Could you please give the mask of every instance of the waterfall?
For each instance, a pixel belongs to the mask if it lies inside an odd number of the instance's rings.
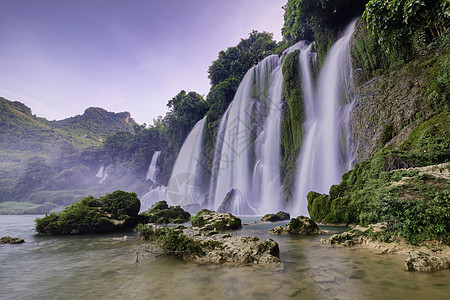
[[[306,108],[305,134],[297,163],[297,169],[295,201],[291,210],[294,214],[308,216],[306,196],[309,191],[314,191],[327,194],[331,185],[339,183],[343,174],[351,168],[352,157],[352,150],[348,132],[352,105],[351,84],[351,65],[348,46],[355,25],[355,21],[349,25],[344,34],[333,46],[327,56],[318,80],[316,96],[313,95],[310,71],[309,49],[303,50],[300,55],[302,76],[304,89],[304,101]],[[342,136],[346,137],[340,140]]]
[[[181,148],[174,165],[167,189],[167,196],[166,198],[171,205],[176,205],[187,206],[196,204],[200,206],[203,202],[208,190],[207,186],[209,179],[204,163],[205,160],[203,151],[205,143],[204,138],[204,132],[206,121],[206,116],[194,126],[184,142]]]
[[[161,151],[155,151],[152,157],[151,162],[148,169],[146,177],[146,180],[151,180],[152,182],[156,182],[156,177],[159,171],[159,169],[156,164],[157,164],[157,161],[161,153]]]
[[[282,208],[282,193],[280,175],[280,135],[283,79],[281,69],[284,58],[289,52],[306,47],[304,41],[299,43],[286,50],[281,57],[274,55],[269,56],[247,72],[240,84],[232,102],[222,117],[217,136],[209,195],[210,207],[217,210],[221,205],[227,194],[234,189],[239,196],[233,198],[246,203],[260,214],[272,212]],[[230,205],[231,208],[237,205]]]

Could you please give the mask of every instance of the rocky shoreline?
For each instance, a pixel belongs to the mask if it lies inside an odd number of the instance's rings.
[[[450,246],[435,241],[426,243],[420,246],[408,244],[402,240],[398,240],[389,242],[383,242],[370,237],[366,233],[371,231],[371,233],[380,234],[385,230],[387,224],[381,223],[371,225],[367,228],[360,226],[351,226],[348,231],[340,234],[335,234],[327,239],[320,239],[322,244],[340,247],[357,247],[361,248],[379,250],[378,254],[396,254],[406,256],[404,267],[408,271],[432,272],[450,268]]]

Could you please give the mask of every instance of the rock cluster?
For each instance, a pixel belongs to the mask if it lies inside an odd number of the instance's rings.
[[[17,244],[26,242],[21,238],[17,237],[16,237],[5,236],[0,239],[0,243],[5,244]]]
[[[196,226],[188,228],[181,226],[171,228],[150,224],[139,226],[140,236],[142,240],[150,241],[152,246],[157,246],[165,253],[172,255],[180,256],[186,259],[199,262],[216,263],[247,264],[270,265],[278,265],[280,264],[278,243],[270,239],[266,240],[262,240],[257,237],[232,236],[228,234],[222,234],[217,232],[217,230],[237,229],[241,227],[240,219],[235,217],[230,214],[225,214],[207,210],[202,210],[196,214],[193,218],[192,224]]]
[[[432,256],[426,253],[418,251],[413,251],[410,255],[405,262],[405,266],[406,270],[411,271],[431,272],[450,268],[450,264],[447,258],[441,257]]]
[[[276,222],[280,221],[289,220],[290,218],[290,214],[282,211],[280,211],[275,214],[267,214],[262,217],[261,221],[264,222]]]
[[[289,223],[284,226],[278,226],[269,230],[269,234],[293,234],[310,235],[319,234],[323,233],[319,228],[317,224],[311,219],[303,216],[299,216],[299,217],[291,219]]]

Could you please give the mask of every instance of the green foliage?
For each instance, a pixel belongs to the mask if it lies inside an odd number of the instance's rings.
[[[176,223],[184,223],[189,221],[191,216],[188,212],[184,211],[180,206],[168,206],[167,201],[158,201],[146,212],[144,212],[139,215],[142,222],[147,223],[163,224]]]
[[[388,51],[399,47],[405,49],[414,49],[414,44],[418,45],[428,43],[444,35],[450,20],[450,3],[446,0],[430,0],[426,1],[420,0],[394,0],[390,1],[380,0],[370,0],[367,4],[363,16],[368,24],[368,28],[375,34],[383,48]]]
[[[41,234],[59,234],[63,235],[72,234],[101,233],[127,229],[136,224],[137,216],[140,206],[140,202],[135,193],[129,193],[121,191],[116,191],[97,199],[91,196],[86,197],[75,203],[67,207],[61,213],[51,213],[42,218],[35,219],[36,227],[36,231]]]

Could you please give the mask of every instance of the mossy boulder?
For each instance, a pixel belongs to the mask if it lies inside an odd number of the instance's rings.
[[[18,244],[26,242],[21,238],[17,237],[15,237],[5,236],[0,239],[0,243],[5,244]]]
[[[159,201],[154,204],[148,211],[139,214],[139,222],[144,223],[167,224],[172,223],[178,224],[188,222],[191,216],[189,212],[184,211],[180,206],[169,206],[166,201]]]
[[[307,217],[303,216],[299,216],[296,218],[292,218],[289,223],[284,226],[278,226],[270,230],[269,229],[269,233],[274,234],[284,234],[305,235],[309,235],[320,234],[322,233],[317,224],[311,219]]]
[[[206,209],[202,209],[195,215],[191,218],[191,224],[196,227],[200,227],[202,231],[207,231],[216,230],[220,231],[225,230],[229,230],[238,229],[242,228],[241,219],[238,218],[229,213],[220,213]]]
[[[126,230],[134,227],[137,223],[137,218],[140,207],[140,201],[135,193],[130,193],[118,190],[97,199],[91,196],[86,197],[75,203],[67,207],[61,213],[51,213],[42,218],[35,219],[36,227],[36,231],[40,234],[53,234],[57,235],[99,233],[112,232]]]
[[[276,222],[290,219],[290,214],[282,211],[280,211],[275,214],[268,214],[264,215],[261,219],[262,222]]]

